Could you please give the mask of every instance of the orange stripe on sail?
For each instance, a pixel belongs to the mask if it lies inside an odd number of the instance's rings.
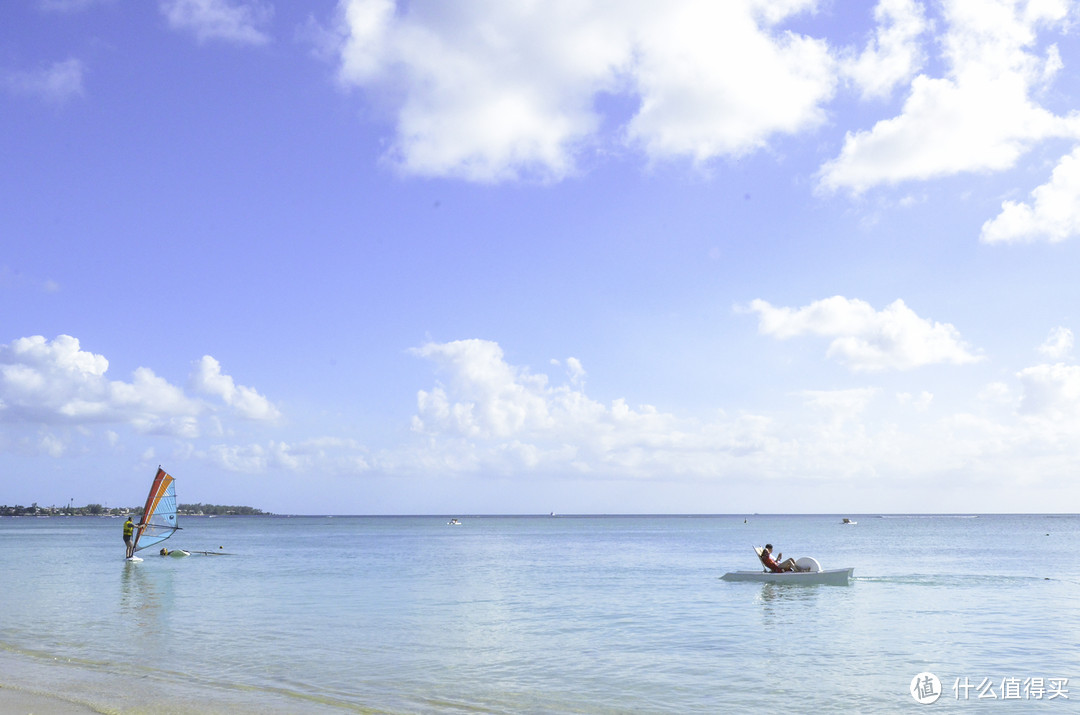
[[[139,538],[144,532],[149,520],[156,510],[164,493],[173,480],[171,476],[159,467],[158,471],[147,498],[135,543],[137,545]]]

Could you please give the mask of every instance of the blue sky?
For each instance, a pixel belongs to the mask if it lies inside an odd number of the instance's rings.
[[[253,0],[16,0],[0,10],[0,503],[138,505],[159,463],[177,477],[180,501],[247,504],[280,513],[959,512],[1076,512],[1080,506],[1080,368],[1074,351],[1080,236],[1080,8],[1069,2],[764,1],[564,2],[342,0],[299,4]]]

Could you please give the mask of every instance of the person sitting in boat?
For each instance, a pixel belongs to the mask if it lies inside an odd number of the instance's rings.
[[[791,558],[778,562],[778,559],[782,559],[782,552],[774,559],[771,552],[773,548],[771,544],[766,544],[761,554],[761,562],[771,571],[775,573],[798,571],[798,569],[795,564],[795,559]]]

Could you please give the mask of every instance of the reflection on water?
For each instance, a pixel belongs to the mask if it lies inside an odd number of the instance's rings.
[[[794,626],[804,625],[807,614],[811,613],[821,596],[822,586],[763,583],[760,591],[755,600],[761,607],[763,627],[768,629],[780,627],[787,628]]]
[[[125,562],[121,575],[120,594],[120,616],[122,621],[135,629],[134,639],[138,643],[146,639],[165,635],[168,627],[163,593],[171,590],[171,573],[158,570],[150,572],[143,568],[144,564],[129,562]]]

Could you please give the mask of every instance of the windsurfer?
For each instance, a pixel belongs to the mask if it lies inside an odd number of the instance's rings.
[[[132,539],[134,529],[134,525],[130,516],[129,515],[123,526],[123,536],[126,547],[126,558],[132,558],[134,551],[134,545]]]
[[[775,560],[772,555],[772,544],[766,544],[761,555],[761,559],[764,565],[774,573],[796,571],[798,570],[793,557],[778,563],[777,559],[783,559],[781,552]]]

